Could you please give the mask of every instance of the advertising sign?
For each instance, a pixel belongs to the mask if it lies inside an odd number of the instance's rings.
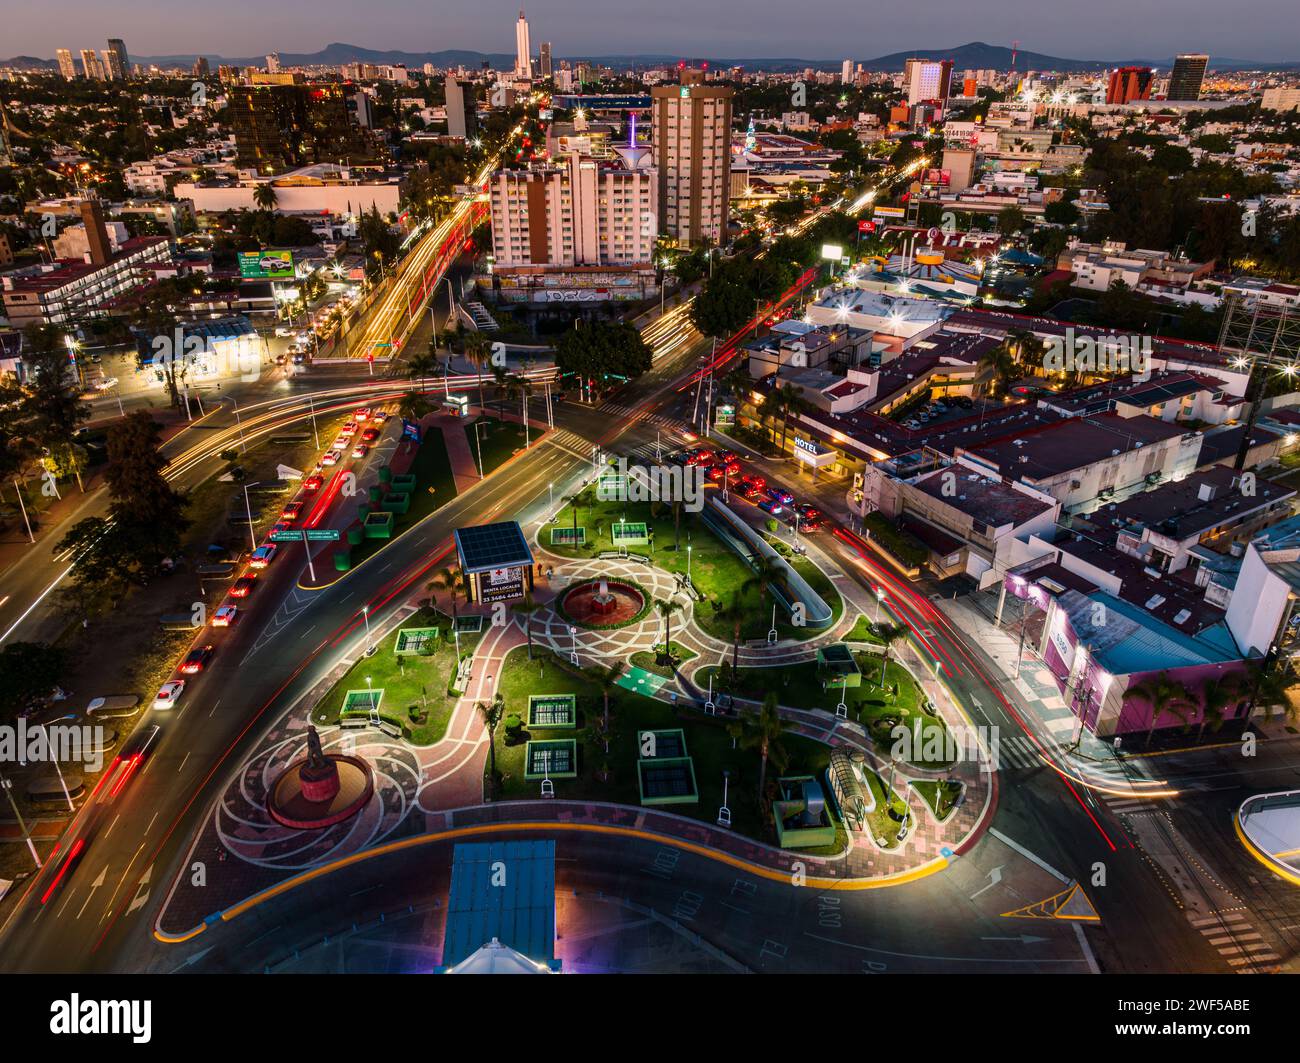
[[[480,598],[485,603],[508,600],[522,597],[524,592],[523,568],[495,568],[480,576]]]
[[[294,278],[293,255],[292,250],[263,250],[254,252],[239,252],[238,257],[239,268],[241,277],[247,279],[290,279]]]

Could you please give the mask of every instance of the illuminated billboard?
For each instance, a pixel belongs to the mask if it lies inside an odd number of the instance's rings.
[[[238,257],[240,276],[246,279],[290,279],[294,278],[293,253],[289,250],[263,250],[254,252],[239,252]]]

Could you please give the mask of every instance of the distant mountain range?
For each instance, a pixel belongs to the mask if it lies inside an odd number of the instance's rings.
[[[351,61],[391,65],[402,64],[418,70],[427,62],[441,68],[458,66],[477,67],[486,62],[493,70],[513,67],[514,55],[457,49],[418,53],[395,50],[382,51],[344,43],[332,43],[314,53],[279,53],[283,66],[340,66]],[[564,55],[567,60],[583,60],[618,69],[706,61],[715,66],[741,66],[747,69],[785,72],[805,69],[838,70],[841,60],[782,57],[754,58],[728,58],[666,54]],[[958,69],[1013,70],[1011,49],[982,42],[973,42],[950,48],[922,48],[866,59],[853,58],[870,70],[899,71],[907,58],[952,59]],[[1172,65],[1173,57],[1094,60],[1066,58],[1019,50],[1013,69],[1070,72],[1096,71],[1122,65],[1148,66],[1168,70]],[[1211,57],[1210,68],[1217,70],[1300,70],[1300,60],[1268,62]],[[197,54],[159,56],[130,56],[132,62],[163,67],[192,66]],[[56,60],[19,56],[0,61],[0,67],[35,69],[57,68]],[[266,56],[230,57],[205,55],[211,65],[263,66]]]

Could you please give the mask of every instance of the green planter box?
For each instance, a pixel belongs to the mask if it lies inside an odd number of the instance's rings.
[[[351,557],[350,550],[339,549],[334,552],[334,566],[337,571],[348,571],[351,567]]]
[[[366,539],[388,539],[392,537],[394,519],[393,514],[385,512],[371,512],[365,518],[362,525]]]
[[[389,493],[382,499],[382,508],[386,511],[398,514],[405,515],[410,510],[410,495],[406,493]]]

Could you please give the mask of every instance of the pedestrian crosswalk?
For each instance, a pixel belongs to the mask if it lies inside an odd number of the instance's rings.
[[[684,421],[661,414],[652,414],[646,415],[639,411],[612,401],[608,401],[597,407],[598,412],[607,413],[613,417],[624,418],[634,418],[672,430],[682,432],[691,432],[690,426]]]
[[[1026,736],[1019,735],[1000,739],[996,747],[997,764],[1000,770],[1008,766],[1021,769],[1029,769],[1041,767],[1044,763],[1039,746]]]
[[[1256,973],[1280,961],[1281,957],[1254,927],[1242,910],[1218,912],[1198,917],[1188,913],[1189,922],[1223,958],[1229,967],[1237,973]]]

